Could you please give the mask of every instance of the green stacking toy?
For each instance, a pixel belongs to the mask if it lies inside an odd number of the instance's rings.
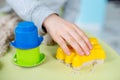
[[[15,64],[20,66],[29,67],[36,66],[42,63],[45,59],[45,55],[40,53],[39,51],[39,47],[31,49],[26,50],[18,49],[16,49],[16,53],[14,57],[14,59],[13,59]]]
[[[15,47],[16,49],[16,53],[13,58],[13,61],[16,65],[26,67],[31,67],[36,66],[42,63],[45,59],[46,58],[44,54],[42,53],[40,53],[39,46],[43,40],[43,37],[42,36],[38,36],[38,32],[37,27],[33,24],[35,23],[24,21],[26,22],[22,22],[18,23],[18,24],[15,30],[15,40],[11,42],[11,45]]]

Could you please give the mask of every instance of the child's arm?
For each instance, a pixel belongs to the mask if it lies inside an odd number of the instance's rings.
[[[78,54],[82,55],[86,54],[88,55],[91,48],[92,47],[86,35],[75,25],[64,20],[55,14],[52,13],[56,13],[55,12],[51,10],[39,2],[40,1],[34,0],[7,0],[11,6],[16,12],[17,14],[18,12],[19,16],[25,20],[29,21],[33,21],[36,25],[41,27],[42,25],[45,26],[45,27],[50,34],[53,39],[61,46],[65,53],[70,54],[69,48],[68,48],[67,44],[70,44],[75,50]],[[39,29],[42,30],[42,29],[43,28]]]
[[[46,5],[40,2],[42,1],[34,0],[7,0],[8,3],[14,10],[23,20],[32,21],[37,25],[35,26],[39,26],[40,33],[44,33],[42,34],[46,33],[42,30],[42,23],[44,20],[46,18],[50,15],[54,13],[57,13],[55,12],[47,7],[48,6],[44,6]]]

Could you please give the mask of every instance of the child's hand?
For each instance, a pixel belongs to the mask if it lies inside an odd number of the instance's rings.
[[[89,55],[90,51],[90,50],[92,47],[92,46],[87,37],[81,29],[80,29],[75,25],[64,20],[58,16],[54,14],[52,15],[51,15],[45,20],[43,24],[53,39],[61,46],[65,53],[67,53],[69,56],[70,52],[69,49],[67,45],[67,43],[71,46],[72,46],[75,51],[79,54],[82,55],[87,54],[85,55]]]

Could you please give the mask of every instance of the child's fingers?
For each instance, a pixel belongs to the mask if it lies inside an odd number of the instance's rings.
[[[74,27],[76,31],[83,39],[87,44],[90,50],[91,48],[92,50],[92,46],[86,34],[78,27],[74,25]]]
[[[68,47],[67,46],[66,42],[60,37],[56,37],[55,41],[57,42],[66,54],[70,55],[70,51]]]
[[[72,29],[70,32],[69,30],[69,34],[74,38],[77,43],[78,45],[79,43],[79,45],[82,49],[86,55],[89,55],[90,51],[90,50],[86,43],[81,37],[78,33],[74,32],[76,31]]]
[[[71,45],[71,46],[78,54],[83,55],[84,55],[84,52],[81,48],[77,43],[75,39],[68,33],[66,33],[60,36],[63,37],[66,41],[67,42]]]

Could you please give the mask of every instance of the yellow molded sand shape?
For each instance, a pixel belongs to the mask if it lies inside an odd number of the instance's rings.
[[[73,68],[80,68],[85,66],[88,65],[96,63],[103,63],[105,58],[105,53],[101,45],[99,44],[97,39],[95,38],[90,38],[90,41],[93,46],[93,48],[90,52],[90,55],[88,56],[85,55],[83,56],[78,55],[71,47],[71,55],[66,55],[60,47],[57,49],[57,52],[56,57],[58,60],[62,60],[67,64],[71,64]]]

